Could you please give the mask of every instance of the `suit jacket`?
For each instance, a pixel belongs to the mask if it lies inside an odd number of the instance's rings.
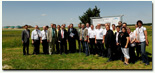
[[[29,41],[30,35],[30,30],[28,28],[28,35],[25,29],[24,31],[23,29],[22,34],[22,41],[24,41],[24,43],[28,43]],[[26,36],[28,36],[29,34],[29,37]]]
[[[76,39],[78,37],[77,34],[77,30],[74,28],[73,27],[71,32],[70,32],[71,28],[69,28],[68,31],[68,40],[73,39]],[[73,38],[70,36],[70,33],[72,33],[74,34]]]
[[[59,30],[58,33],[58,41],[62,41],[61,30]],[[68,35],[66,30],[64,30],[64,40],[67,40]]]
[[[120,45],[121,41],[121,35],[119,35],[123,32],[119,32],[118,38],[118,42]],[[116,33],[118,32],[115,32],[115,42],[116,40]]]
[[[88,40],[88,29],[84,28],[84,32],[83,37],[84,35],[84,40]],[[80,39],[82,39],[82,29],[81,27],[80,34]]]
[[[105,45],[108,49],[110,47],[114,47],[115,43],[115,37],[112,30],[108,30],[106,33],[105,38]]]
[[[80,34],[81,28],[78,28],[76,29],[78,34],[78,39],[77,37],[78,41],[80,38]]]
[[[48,28],[47,35],[47,40],[49,40],[49,42],[52,42],[53,36],[52,38],[53,32],[52,34],[53,30],[51,27],[49,30]],[[55,28],[55,39],[57,39],[57,32]]]

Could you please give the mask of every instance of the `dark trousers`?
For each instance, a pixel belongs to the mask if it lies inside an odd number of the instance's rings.
[[[113,58],[113,54],[112,49],[114,48],[110,47],[106,47],[108,51],[108,56],[107,56],[109,59],[110,62]]]
[[[143,63],[149,64],[148,56],[147,55],[145,51],[146,47],[146,45],[145,41],[143,42],[141,42],[141,54]]]
[[[96,52],[96,49],[95,51],[96,46],[95,42],[95,38],[89,38],[90,42],[89,44],[90,46],[90,54],[94,54],[95,56]]]
[[[44,54],[48,54],[48,45],[47,38],[46,40],[42,40],[43,52]]]
[[[76,42],[74,38],[72,39],[73,38],[69,38],[69,50],[71,53],[75,53],[76,51]]]
[[[85,53],[85,44],[84,40],[81,41],[82,47],[81,52]]]
[[[25,43],[23,43],[23,55],[26,55],[27,54],[28,56],[29,52],[29,41]],[[26,48],[26,49],[25,50],[25,48]]]
[[[105,56],[103,55],[104,49],[104,47],[102,41],[104,40],[97,40],[97,53],[101,56]]]
[[[124,57],[123,52],[122,54],[121,46],[120,45],[116,45],[115,56],[116,59],[119,59],[123,61]]]
[[[135,51],[135,47],[131,47],[130,45],[129,49],[130,61],[131,63],[135,63],[136,59]]]
[[[81,41],[79,39],[78,42],[79,52],[83,51],[81,49]]]
[[[56,50],[57,54],[60,53],[60,44],[57,39],[56,44]]]
[[[62,39],[60,43],[60,49],[61,47],[60,52],[61,55],[64,51],[65,54],[67,54],[67,43],[66,39]]]
[[[39,48],[40,44],[39,46],[40,42],[39,40],[34,40],[34,44],[32,45],[34,45],[34,49],[33,54],[39,54]]]
[[[141,51],[141,47],[140,43],[136,43],[136,55],[138,59],[140,56]]]

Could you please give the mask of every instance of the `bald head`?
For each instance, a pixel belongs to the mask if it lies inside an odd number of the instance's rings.
[[[46,30],[46,26],[43,26],[43,30]]]
[[[37,26],[36,24],[35,29],[38,29],[38,25]]]
[[[51,25],[51,29],[53,26],[53,22]]]

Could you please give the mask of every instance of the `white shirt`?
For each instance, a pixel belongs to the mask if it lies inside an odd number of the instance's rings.
[[[47,30],[42,30],[41,33],[42,40],[46,40],[47,38]]]
[[[39,37],[41,37],[41,33],[39,29],[38,31],[38,35],[36,30],[36,29],[32,31],[31,35],[31,39],[34,40],[39,40]]]
[[[118,43],[118,38],[119,32],[116,32],[116,43]]]
[[[61,30],[61,36],[63,38],[64,38],[64,30]],[[62,34],[62,33],[63,33],[63,34]],[[63,35],[63,37],[62,36]]]
[[[139,37],[139,41],[142,42],[146,41],[145,40],[144,30],[145,32],[146,28],[145,27],[141,26],[141,28],[138,27],[137,29],[136,27],[137,37]]]
[[[103,29],[104,34],[102,35],[106,35],[107,30],[105,29]]]
[[[91,27],[87,27],[85,28],[89,30],[87,31],[91,30]]]
[[[101,28],[99,29],[94,30],[96,31],[96,39],[99,40],[103,40],[103,37],[106,32]]]
[[[130,42],[134,40],[136,37],[134,32],[132,32],[128,35],[130,35]],[[134,47],[136,45],[135,42],[131,44],[130,43],[131,47]]]
[[[94,29],[92,30],[91,28],[88,32],[89,39],[90,38],[95,38],[96,33]]]

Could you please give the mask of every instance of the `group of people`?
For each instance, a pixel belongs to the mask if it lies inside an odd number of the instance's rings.
[[[130,59],[130,62],[135,63],[136,59],[140,57],[140,53],[143,62],[145,65],[149,65],[149,62],[147,54],[145,52],[146,45],[150,44],[149,43],[147,37],[147,33],[146,28],[142,26],[144,24],[143,23],[140,19],[139,21],[138,19],[137,24],[135,24],[135,29],[132,33],[131,30],[128,26],[127,28],[127,23],[123,23],[120,21],[119,21],[117,26],[114,25],[116,24],[112,24],[112,28],[110,28],[110,23],[107,23],[103,26],[105,26],[105,29],[102,28],[101,24],[96,25],[98,26],[90,25],[89,27],[89,23],[83,24],[78,24],[78,28],[74,28],[73,25],[73,24],[68,25],[67,29],[65,24],[59,25],[58,24],[56,28],[56,24],[51,24],[51,28],[50,28],[47,26],[43,26],[43,29],[44,30],[40,31],[38,26],[36,25],[34,30],[33,30],[31,34],[32,44],[34,45],[34,49],[33,54],[35,55],[40,53],[39,49],[40,47],[40,43],[42,44],[43,48],[43,53],[46,54],[52,55],[53,54],[60,54],[65,53],[65,54],[78,52],[77,51],[76,46],[76,39],[78,42],[79,51],[80,53],[82,52],[86,54],[86,56],[89,56],[90,54],[102,56],[100,57],[107,57],[109,58],[107,62],[112,61],[115,59],[119,59],[123,61],[125,65],[128,65]],[[25,55],[29,55],[29,46],[30,30],[28,29],[28,25],[25,25],[25,31],[24,29],[22,33],[23,53]],[[67,41],[69,44],[69,52],[67,49]],[[27,47],[27,49],[24,48]],[[86,24],[86,28],[85,26]]]

